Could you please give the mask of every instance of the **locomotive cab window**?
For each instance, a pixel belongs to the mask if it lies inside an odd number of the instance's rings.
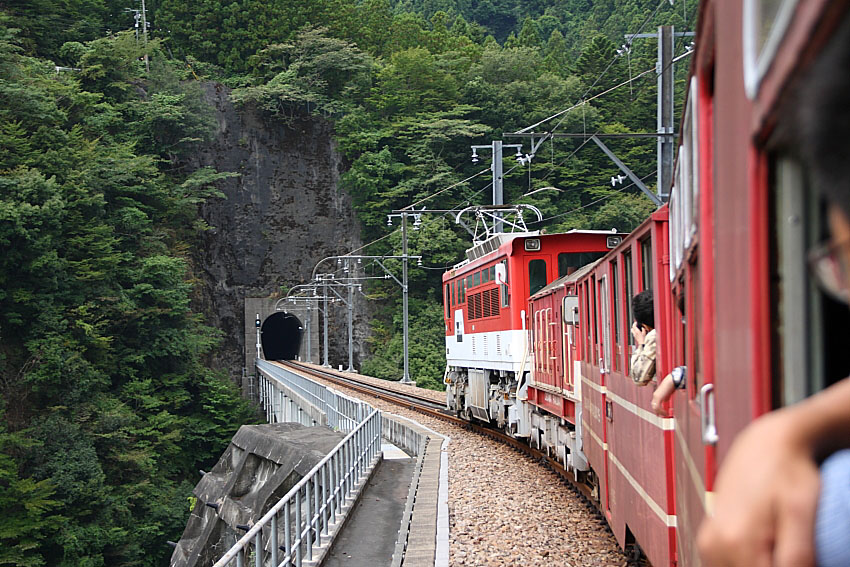
[[[576,253],[564,252],[558,254],[558,278],[571,274],[580,268],[601,258],[607,253],[603,252],[580,252]]]
[[[547,285],[547,270],[546,261],[541,259],[534,259],[529,261],[528,267],[529,281],[529,295],[532,295]]]

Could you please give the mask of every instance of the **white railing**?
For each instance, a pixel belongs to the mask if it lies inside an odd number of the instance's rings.
[[[260,404],[264,409],[269,423],[284,422],[296,422],[305,425],[326,425],[338,431],[350,431],[366,418],[372,410],[371,406],[361,401],[351,398],[296,373],[259,358],[256,362],[259,377],[260,393]]]
[[[323,538],[327,541],[338,528],[337,518],[368,476],[380,457],[382,424],[381,413],[373,409],[345,438],[255,524],[213,567],[245,567],[252,562],[257,567],[301,567],[303,561],[312,561],[315,548],[321,547]]]

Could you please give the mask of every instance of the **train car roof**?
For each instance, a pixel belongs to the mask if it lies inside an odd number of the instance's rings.
[[[604,258],[600,258],[582,267],[570,274],[562,277],[545,286],[535,293],[530,299],[534,299],[540,296],[547,295],[559,287],[571,281],[576,281],[594,269]]]
[[[506,233],[498,233],[485,240],[478,243],[466,250],[466,254],[467,258],[451,267],[450,270],[457,270],[466,266],[499,250],[504,245],[518,238],[551,238],[566,235],[571,235],[590,234],[620,236],[625,238],[630,233],[622,233],[617,231],[617,229],[605,230],[594,230],[572,229],[568,231],[557,233],[545,233],[537,231]]]

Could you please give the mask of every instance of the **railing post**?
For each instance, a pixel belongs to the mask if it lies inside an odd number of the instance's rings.
[[[257,533],[255,537],[255,567],[263,567],[263,563],[262,559],[263,553],[262,530],[261,528]]]
[[[321,492],[319,478],[314,475],[312,482],[314,485],[313,489],[314,503],[314,513],[311,520],[311,524],[314,524],[315,544],[317,547],[321,546],[321,528],[320,513],[321,509],[320,504],[320,494]]]
[[[279,563],[278,556],[279,545],[278,538],[277,513],[271,519],[271,531],[270,542],[271,562],[274,567],[278,567]]]
[[[305,483],[305,504],[306,508],[305,521],[305,530],[301,530],[303,535],[306,530],[306,553],[308,561],[312,561],[312,548],[313,538],[311,537],[312,515],[311,509],[312,505],[311,490],[311,484],[312,480]]]
[[[328,535],[328,527],[330,512],[329,492],[330,486],[330,461],[323,466],[321,474],[323,510],[322,515],[322,530],[324,534]]]
[[[301,528],[302,517],[301,512],[301,491],[300,489],[296,492],[295,499],[295,523],[296,533],[295,542],[296,566],[301,567],[302,561],[302,534],[303,530]]]
[[[284,506],[284,511],[285,515],[284,522],[284,536],[285,538],[284,549],[287,559],[288,565],[292,566],[292,554],[291,521],[291,507],[289,499]]]

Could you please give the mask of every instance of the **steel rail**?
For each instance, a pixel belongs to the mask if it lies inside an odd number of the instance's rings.
[[[279,362],[279,364],[294,367],[299,370],[341,386],[347,387],[364,394],[371,395],[388,402],[400,405],[423,414],[439,419],[498,441],[538,461],[554,472],[599,514],[603,514],[601,506],[593,496],[591,487],[576,479],[576,475],[554,458],[520,440],[493,428],[457,417],[443,407],[435,409],[436,404],[432,401],[419,396],[400,393],[364,383],[353,378],[343,378],[335,374],[313,368],[291,361]]]

